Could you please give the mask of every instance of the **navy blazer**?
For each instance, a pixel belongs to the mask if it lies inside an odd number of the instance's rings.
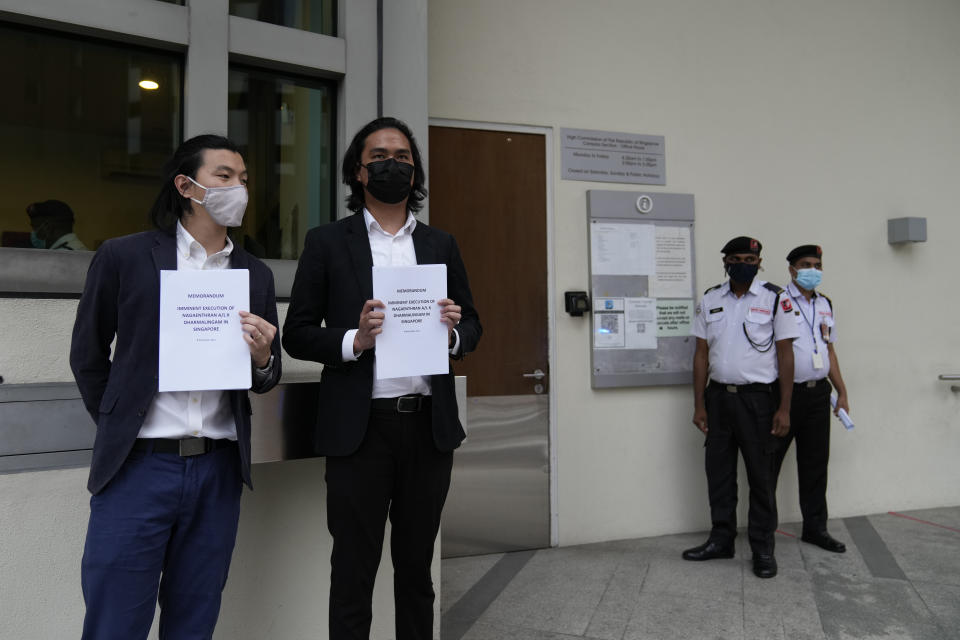
[[[150,231],[108,240],[97,250],[90,264],[73,331],[70,355],[70,364],[86,408],[97,425],[88,485],[91,494],[99,493],[115,475],[131,450],[158,389],[160,270],[177,270],[176,238],[173,233]],[[231,267],[250,271],[250,311],[276,326],[278,322],[272,272],[265,264],[235,245],[230,260]],[[243,481],[250,487],[250,403],[246,390],[232,390],[228,392],[237,430]],[[281,375],[280,337],[278,332],[271,347],[274,360],[269,378],[258,383],[254,375],[253,392],[262,393],[276,385]],[[112,360],[110,350],[115,337],[116,345]]]
[[[298,266],[283,331],[283,344],[288,354],[295,358],[323,363],[315,441],[319,455],[344,456],[357,451],[365,435],[370,409],[374,377],[374,350],[365,350],[357,361],[343,362],[341,349],[345,332],[357,328],[364,303],[372,297],[372,254],[362,212],[336,222],[309,230]],[[418,221],[412,235],[418,264],[446,264],[448,297],[462,307],[462,319],[456,329],[460,338],[460,348],[455,360],[476,349],[482,330],[470,290],[464,265],[453,236]],[[451,368],[447,374],[431,376],[433,438],[438,451],[450,451],[459,446],[465,435],[458,416],[453,373]]]

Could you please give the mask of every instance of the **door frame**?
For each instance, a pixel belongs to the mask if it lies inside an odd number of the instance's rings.
[[[557,547],[559,543],[558,519],[557,436],[558,398],[555,382],[555,366],[558,360],[557,347],[556,314],[555,258],[554,239],[555,235],[554,214],[554,141],[555,127],[512,124],[429,117],[429,126],[473,129],[542,135],[545,143],[546,199],[547,281],[548,362],[550,369],[548,433],[550,529],[550,547]]]

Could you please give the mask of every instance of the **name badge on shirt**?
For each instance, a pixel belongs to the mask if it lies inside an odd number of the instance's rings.
[[[812,361],[814,369],[823,369],[824,365],[822,353],[816,352],[812,354]]]

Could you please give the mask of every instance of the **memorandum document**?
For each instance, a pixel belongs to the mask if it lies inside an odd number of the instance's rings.
[[[249,271],[245,269],[212,270],[161,270],[159,341],[159,391],[176,391],[249,389],[252,384],[251,361],[249,349],[242,336],[240,310],[249,311]]]
[[[441,321],[441,308],[437,301],[447,297],[446,284],[446,264],[433,264],[395,267],[372,267],[373,297],[383,302],[385,316],[382,333],[376,336],[375,367],[376,379],[444,374],[449,371],[448,327]]]

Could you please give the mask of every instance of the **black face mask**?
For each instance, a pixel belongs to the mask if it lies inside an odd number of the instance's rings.
[[[757,274],[759,265],[740,262],[741,263],[727,263],[724,268],[731,280],[743,284],[747,284],[751,283]]]
[[[396,204],[407,198],[411,190],[411,178],[414,173],[414,165],[406,163],[398,162],[392,158],[371,162],[365,166],[368,173],[368,182],[365,188],[372,196],[383,203]]]

